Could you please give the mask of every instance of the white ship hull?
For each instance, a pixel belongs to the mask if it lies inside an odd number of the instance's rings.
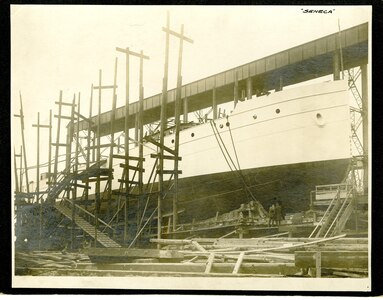
[[[240,203],[249,201],[244,192],[240,192],[243,186],[235,169],[241,170],[245,177],[246,183],[259,200],[265,204],[276,196],[294,210],[294,205],[287,202],[293,200],[289,194],[294,195],[295,201],[304,201],[300,206],[297,202],[296,208],[308,206],[309,192],[315,185],[340,182],[343,178],[351,155],[351,131],[347,82],[343,81],[335,81],[296,88],[240,102],[232,113],[226,118],[214,120],[218,133],[214,134],[214,124],[210,122],[185,129],[180,132],[180,155],[183,159],[178,163],[181,170],[179,196],[180,208],[184,207],[187,215],[190,210],[194,211],[191,215],[214,215],[217,209],[222,211],[239,207]],[[150,153],[157,153],[154,144],[146,143],[144,149],[145,163],[144,183],[148,180],[155,159],[150,157]],[[117,163],[114,167],[114,189],[118,188],[117,178],[121,178],[122,170]],[[165,136],[165,145],[170,148],[174,148],[174,134]],[[173,169],[173,161],[166,161],[165,169]],[[138,147],[130,150],[130,155],[138,156]],[[225,146],[229,154],[228,164],[223,154]],[[220,149],[217,140],[221,138],[223,142]],[[171,210],[171,205],[165,205],[165,209]],[[209,210],[209,212],[198,212],[198,210]],[[169,194],[167,198],[171,200],[173,195]],[[204,203],[205,207],[201,207],[199,203]]]

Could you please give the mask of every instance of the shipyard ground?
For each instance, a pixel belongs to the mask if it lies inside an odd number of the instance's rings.
[[[15,276],[45,276],[150,276],[159,277],[164,276],[185,277],[267,277],[271,278],[290,277],[355,278],[368,278],[368,248],[367,227],[361,221],[357,232],[354,228],[345,229],[341,235],[325,238],[307,238],[308,234],[313,230],[313,222],[303,222],[295,225],[285,221],[278,227],[259,226],[250,231],[244,236],[240,230],[235,230],[225,237],[208,238],[204,237],[197,237],[178,239],[151,239],[149,245],[145,248],[134,248],[122,247],[116,248],[86,247],[71,251],[65,249],[61,251],[25,251],[16,249],[15,256]],[[354,223],[350,221],[350,226],[354,227]],[[259,237],[248,237],[255,234]]]

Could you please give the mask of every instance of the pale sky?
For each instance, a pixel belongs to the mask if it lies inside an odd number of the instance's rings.
[[[98,84],[98,70],[103,69],[103,84],[113,84],[114,60],[118,56],[118,72],[117,107],[123,106],[125,99],[125,55],[115,51],[115,47],[129,48],[136,52],[143,50],[151,59],[144,62],[144,81],[145,97],[160,93],[162,84],[164,59],[165,33],[161,30],[166,24],[166,12],[170,11],[170,28],[178,32],[183,23],[186,35],[194,40],[194,44],[184,43],[183,84],[188,83],[318,38],[338,31],[338,18],[342,30],[371,20],[371,8],[366,6],[323,6],[318,8],[327,9],[335,9],[332,14],[304,14],[301,8],[314,8],[310,6],[128,6],[11,5],[11,81],[12,149],[15,145],[18,153],[21,144],[19,119],[12,116],[19,113],[19,90],[22,93],[25,117],[25,132],[29,166],[36,164],[36,129],[31,126],[37,122],[37,113],[40,112],[41,124],[48,124],[50,108],[57,115],[57,107],[54,103],[59,98],[59,90],[63,90],[63,100],[71,103],[74,93],[81,92],[81,113],[87,117],[91,83]],[[175,87],[178,55],[178,39],[171,38],[169,76],[169,88]],[[138,58],[131,57],[131,80],[131,102],[137,101],[138,89]],[[39,162],[46,162],[47,158],[48,129],[41,129],[41,139],[42,155]],[[111,110],[112,96],[110,91],[104,93],[103,100],[104,106],[103,111]],[[55,139],[57,120],[53,118],[53,142]],[[35,172],[28,175],[35,181]],[[65,129],[61,133],[64,141]]]

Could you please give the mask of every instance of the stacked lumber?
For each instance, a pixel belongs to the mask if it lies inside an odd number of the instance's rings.
[[[323,276],[336,277],[366,277],[368,273],[368,244],[366,238],[348,238],[344,235],[328,238],[288,238],[277,235],[272,237],[245,239],[224,238],[220,239],[202,238],[178,240],[170,239],[154,239],[150,241],[160,245],[164,248],[180,251],[185,257],[184,263],[206,263],[205,274],[217,271],[222,263],[233,263],[232,274],[249,273],[257,274],[261,270],[273,276],[276,272],[285,276],[309,276],[311,271],[311,275],[319,277]]]
[[[24,253],[16,252],[16,270],[22,270],[24,274],[32,275],[79,276],[180,276],[265,277],[336,277],[359,278],[368,276],[368,238],[348,238],[344,235],[328,238],[287,238],[282,233],[267,237],[246,239],[229,238],[159,239],[152,239],[153,249],[138,249],[118,248],[114,249],[96,248],[89,249],[83,253],[39,252]],[[99,259],[92,261],[88,259],[93,256]],[[110,258],[122,258],[126,260],[114,260]]]
[[[30,269],[37,268],[46,268],[67,269],[76,268],[77,264],[81,262],[89,262],[89,257],[80,253],[67,253],[48,251],[35,251],[31,252],[15,252],[15,264],[16,270],[24,270],[24,273]]]

